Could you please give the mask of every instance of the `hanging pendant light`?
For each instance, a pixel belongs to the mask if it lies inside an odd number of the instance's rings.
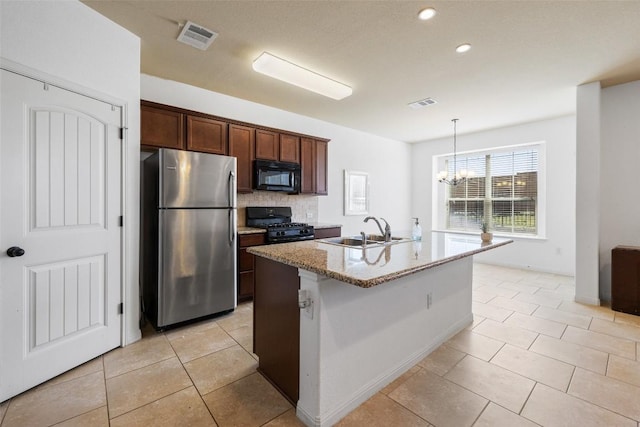
[[[453,177],[449,179],[449,174],[447,170],[440,171],[437,176],[439,182],[454,186],[464,183],[468,179],[474,176],[473,171],[468,171],[465,169],[458,171],[457,168],[457,161],[456,146],[457,140],[456,129],[457,121],[460,119],[452,119],[454,129],[453,138],[454,147],[453,160]]]

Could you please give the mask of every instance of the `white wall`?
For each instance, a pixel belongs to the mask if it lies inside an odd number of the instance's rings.
[[[141,98],[147,100],[246,122],[330,139],[328,147],[328,196],[318,196],[318,222],[343,224],[343,235],[357,234],[361,231],[376,232],[378,228],[373,224],[362,224],[364,216],[343,216],[343,172],[345,168],[367,172],[370,176],[371,200],[370,213],[375,216],[382,216],[390,222],[393,231],[410,230],[410,172],[409,168],[411,148],[408,144],[383,138],[308,117],[176,82],[142,74],[141,81]]]
[[[577,87],[576,154],[576,265],[576,301],[596,305],[600,305],[598,270],[598,252],[600,213],[599,207],[601,190],[600,183],[601,169],[600,165],[601,151],[601,93],[599,81]]]
[[[82,87],[91,92],[103,94],[128,104],[126,150],[127,159],[126,172],[127,185],[125,197],[125,228],[127,235],[125,243],[126,258],[125,265],[126,309],[128,320],[125,330],[125,342],[130,343],[140,339],[139,320],[138,270],[139,200],[139,84],[140,42],[138,37],[130,33],[83,4],[74,0],[66,1],[4,1],[0,2],[1,30],[1,41],[0,56],[20,65],[43,72],[67,86],[76,89]]]
[[[601,103],[600,186],[599,261],[600,299],[607,301],[611,301],[611,249],[618,245],[640,246],[640,197],[638,172],[640,167],[640,80],[630,83],[606,88],[601,91]],[[584,232],[593,232],[591,229]]]
[[[458,152],[478,150],[511,145],[541,142],[546,142],[546,213],[545,222],[546,234],[544,239],[514,238],[514,243],[505,251],[490,251],[475,257],[477,261],[501,265],[561,274],[573,275],[575,266],[575,142],[575,116],[568,116],[559,118],[471,134],[458,135]],[[433,170],[433,156],[452,153],[452,137],[440,139],[413,144],[411,157],[413,213],[420,217],[424,232],[431,230],[433,218],[432,207],[432,196],[435,185],[442,185],[434,181],[437,171]]]

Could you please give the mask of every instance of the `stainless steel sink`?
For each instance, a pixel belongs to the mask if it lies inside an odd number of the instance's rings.
[[[354,236],[350,237],[340,237],[323,239],[317,240],[320,242],[343,246],[352,247],[363,247],[363,241],[361,236]],[[410,239],[403,238],[399,237],[392,237],[390,242],[385,242],[383,236],[377,235],[365,235],[366,246],[375,246],[386,245],[408,241],[410,241]]]

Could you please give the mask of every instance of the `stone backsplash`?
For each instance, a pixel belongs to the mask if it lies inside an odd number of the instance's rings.
[[[246,212],[245,208],[248,206],[290,206],[292,210],[292,221],[306,223],[318,221],[318,196],[308,195],[291,195],[284,193],[265,191],[254,191],[253,193],[247,194],[238,194],[238,226],[246,226]]]

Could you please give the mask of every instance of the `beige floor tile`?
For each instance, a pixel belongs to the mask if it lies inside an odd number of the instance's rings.
[[[236,341],[221,328],[216,324],[214,324],[205,329],[191,330],[185,330],[180,333],[167,334],[170,343],[182,363],[186,363],[192,360],[223,349],[236,345]]]
[[[504,343],[467,330],[463,330],[445,343],[447,346],[487,361],[493,357],[504,344]]]
[[[456,384],[428,371],[423,369],[389,394],[389,397],[396,401],[430,423],[439,427],[445,427],[449,426],[456,427],[471,426],[488,402],[486,399],[461,387]]]
[[[473,290],[475,291],[482,292],[488,294],[494,295],[495,297],[500,296],[508,298],[511,298],[518,294],[518,291],[511,289],[506,288],[502,288],[495,286],[489,285],[485,285]]]
[[[474,427],[536,427],[536,424],[492,402],[490,402],[473,426]]]
[[[149,338],[145,338],[123,348],[119,348],[106,353],[103,357],[105,376],[108,379],[170,358],[175,357],[175,353],[164,334],[158,334]]]
[[[230,331],[229,335],[249,353],[253,353],[253,326],[244,326]]]
[[[159,427],[164,426],[168,427],[173,426],[206,427],[216,426],[216,424],[200,396],[194,387],[190,387],[153,402],[118,417],[111,420],[111,427],[143,427],[150,426]]]
[[[613,355],[610,355],[609,358],[607,370],[607,376],[623,381],[636,386],[640,388],[640,362],[635,361]]]
[[[537,295],[552,298],[559,298],[563,300],[564,301],[573,301],[576,295],[556,290],[540,289],[541,290],[537,291],[535,295]]]
[[[253,312],[248,310],[240,310],[242,311],[235,312],[228,316],[219,319],[216,323],[226,331],[228,332],[245,326],[253,326]]]
[[[10,400],[7,400],[7,401],[0,403],[0,425],[2,422],[8,406],[10,402]]]
[[[102,356],[100,356],[91,360],[52,379],[46,382],[46,385],[52,385],[61,383],[66,381],[84,376],[92,373],[99,372],[103,372],[103,360]]]
[[[483,317],[495,320],[501,322],[510,316],[513,312],[513,311],[487,304],[484,304],[476,302],[472,302],[472,311],[474,315],[479,315]]]
[[[75,417],[71,419],[55,425],[57,427],[109,427],[109,422],[107,406],[104,406]]]
[[[640,421],[640,388],[622,381],[579,368],[577,367],[568,390],[569,394],[615,412],[629,418]]]
[[[634,421],[590,403],[566,394],[541,384],[537,384],[526,404],[521,415],[543,426],[554,427],[564,426],[597,427],[609,426],[624,427],[637,427],[637,423]]]
[[[605,375],[608,356],[608,354],[600,351],[572,343],[549,337],[540,334],[529,350],[542,355],[543,355],[577,366]]]
[[[50,425],[67,420],[106,405],[105,384],[102,372],[97,372],[72,380],[50,386],[34,388],[12,399],[7,409],[2,425],[3,427],[20,426],[39,426]]]
[[[106,380],[107,391],[110,418],[115,418],[127,412],[162,398],[192,385],[192,382],[176,356],[172,358]]]
[[[429,370],[441,376],[445,374],[456,364],[463,359],[466,354],[446,345],[442,345],[418,363],[419,366]]]
[[[487,305],[498,307],[503,309],[517,312],[523,314],[529,315],[535,311],[539,307],[537,304],[533,304],[519,301],[503,297],[496,297],[490,301]]]
[[[520,293],[513,298],[514,300],[527,303],[535,304],[551,308],[556,308],[564,301],[560,298],[553,298],[546,296],[535,294]]]
[[[538,334],[531,331],[527,331],[517,327],[509,325],[489,319],[488,319],[473,330],[476,333],[507,343],[527,349],[534,341]]]
[[[568,326],[562,338],[562,340],[585,346],[608,353],[613,354],[630,359],[635,359],[636,351],[636,342],[620,338],[605,334]]]
[[[596,306],[578,303],[573,301],[568,301],[564,300],[558,308],[560,310],[592,317],[599,318],[605,320],[614,321],[614,312],[609,308],[600,306]]]
[[[588,316],[568,312],[541,306],[533,314],[533,316],[566,324],[586,329],[588,329],[591,322],[592,318]]]
[[[514,412],[519,413],[536,382],[498,366],[473,357],[467,356],[443,377],[490,400]]]
[[[384,394],[388,394],[420,370],[422,368],[417,365],[412,367],[393,381],[383,388],[380,393]]]
[[[509,370],[530,379],[544,384],[562,391],[566,392],[574,370],[574,366],[530,351],[509,345],[505,345],[491,361],[491,363]]]
[[[472,293],[472,301],[476,302],[485,303],[489,302],[492,299],[496,297],[495,293],[484,292],[480,290],[474,290]]]
[[[249,376],[203,396],[205,402],[218,424],[222,426],[259,426],[281,415],[292,407],[260,374],[255,373]]]
[[[378,393],[357,408],[335,425],[339,427],[354,427],[369,426],[373,427],[402,426],[412,426],[429,427],[427,422],[385,395]]]
[[[548,276],[539,276],[535,278],[523,278],[519,283],[525,284],[530,286],[534,286],[540,288],[548,290],[556,290],[562,285],[561,281],[557,280],[552,277]]]
[[[194,360],[183,365],[202,396],[215,390],[247,376],[255,372],[257,367],[257,362],[248,352],[238,345],[235,345],[231,347]]]
[[[283,414],[277,417],[268,423],[263,426],[265,427],[305,427],[305,425],[301,420],[297,418],[295,408],[287,411]]]
[[[523,315],[519,313],[515,313],[503,322],[508,325],[531,331],[558,338],[560,338],[568,325],[561,323],[532,316]]]
[[[636,327],[636,326],[598,319],[594,319],[589,328],[590,330],[622,338],[631,339],[640,342],[640,327]]]
[[[483,317],[478,315],[473,315],[473,320],[471,324],[466,328],[464,329],[468,330],[472,330],[473,329],[485,320],[487,319]]]
[[[498,287],[514,290],[520,293],[533,294],[539,290],[540,288],[534,285],[523,282],[510,282],[507,281],[499,283]]]
[[[614,312],[615,317],[614,320],[617,323],[619,323],[640,327],[640,316],[619,312]]]

